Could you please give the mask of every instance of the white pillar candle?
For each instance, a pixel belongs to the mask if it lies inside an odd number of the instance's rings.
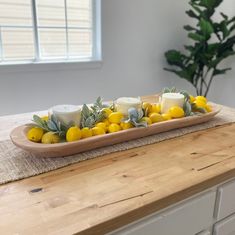
[[[179,93],[164,93],[161,97],[161,113],[167,113],[171,107],[175,106],[179,106],[179,107],[183,108],[184,102],[184,95],[183,95]]]
[[[81,116],[81,109],[79,106],[71,105],[59,105],[52,107],[49,112],[51,112],[58,120],[66,125],[70,125],[72,123],[78,126],[80,126]]]
[[[140,110],[142,106],[142,102],[140,98],[128,97],[120,97],[122,98],[118,98],[115,103],[117,104],[115,105],[118,112],[120,112],[125,116],[129,115],[128,114],[128,110],[131,108],[137,108],[135,109]]]

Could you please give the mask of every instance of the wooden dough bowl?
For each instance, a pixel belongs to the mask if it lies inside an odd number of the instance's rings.
[[[192,116],[179,119],[173,119],[168,121],[156,123],[149,126],[145,128],[134,128],[104,135],[96,136],[81,140],[73,142],[66,142],[55,144],[49,144],[35,143],[28,140],[26,136],[29,127],[25,125],[17,127],[11,132],[10,136],[13,143],[20,148],[35,155],[39,157],[64,157],[106,146],[108,146],[132,140],[168,131],[172,130],[204,123],[212,119],[221,109],[217,106],[212,104],[212,112],[196,116]]]

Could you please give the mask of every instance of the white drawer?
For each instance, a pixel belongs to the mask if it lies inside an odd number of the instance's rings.
[[[234,235],[235,233],[235,215],[233,215],[216,224],[214,228],[214,235]]]
[[[234,213],[235,213],[235,181],[233,181],[219,187],[219,202],[218,207],[217,220],[220,220]]]
[[[204,230],[210,226],[212,222],[214,209],[215,200],[216,192],[210,192],[194,199],[188,200],[180,205],[160,214],[154,214],[115,232],[111,233],[113,235],[176,235],[194,235]]]

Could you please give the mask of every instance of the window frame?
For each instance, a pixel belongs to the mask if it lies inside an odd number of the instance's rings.
[[[0,60],[0,65],[2,72],[8,72],[8,68],[13,66],[18,68],[15,71],[17,72],[25,69],[25,67],[32,68],[29,70],[35,71],[35,68],[39,67],[40,72],[44,66],[48,64],[45,68],[45,72],[51,67],[56,69],[62,65],[61,69],[66,69],[67,66],[69,70],[70,69],[80,69],[97,68],[101,67],[102,63],[102,58],[101,35],[101,0],[92,0],[92,57],[86,58],[87,57],[81,58],[62,58],[40,59],[40,48],[39,37],[38,33],[36,0],[31,0],[32,14],[32,23],[34,40],[35,54],[35,58],[31,60],[26,60],[4,61]],[[66,47],[68,47],[68,35],[66,31]],[[67,31],[67,15],[65,12],[66,26],[65,30]],[[65,6],[66,8],[66,0],[64,0]],[[2,70],[2,67],[6,67],[6,69]],[[2,40],[0,35],[0,43],[2,43],[1,40]],[[2,53],[1,46],[0,48],[0,53]],[[67,12],[67,10],[64,11]]]

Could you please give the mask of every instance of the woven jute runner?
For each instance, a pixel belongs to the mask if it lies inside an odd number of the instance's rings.
[[[190,127],[179,129],[158,134],[147,137],[141,138],[136,140],[114,145],[71,156],[62,158],[39,158],[32,155],[24,151],[13,145],[9,138],[8,140],[0,141],[0,184],[1,184],[26,178],[47,172],[63,167],[76,163],[87,160],[102,156],[107,154],[130,149],[163,141],[169,139],[175,138],[181,136],[194,132],[211,128],[235,122],[235,110],[227,107],[223,106],[221,112],[214,118],[210,121],[206,123]]]

